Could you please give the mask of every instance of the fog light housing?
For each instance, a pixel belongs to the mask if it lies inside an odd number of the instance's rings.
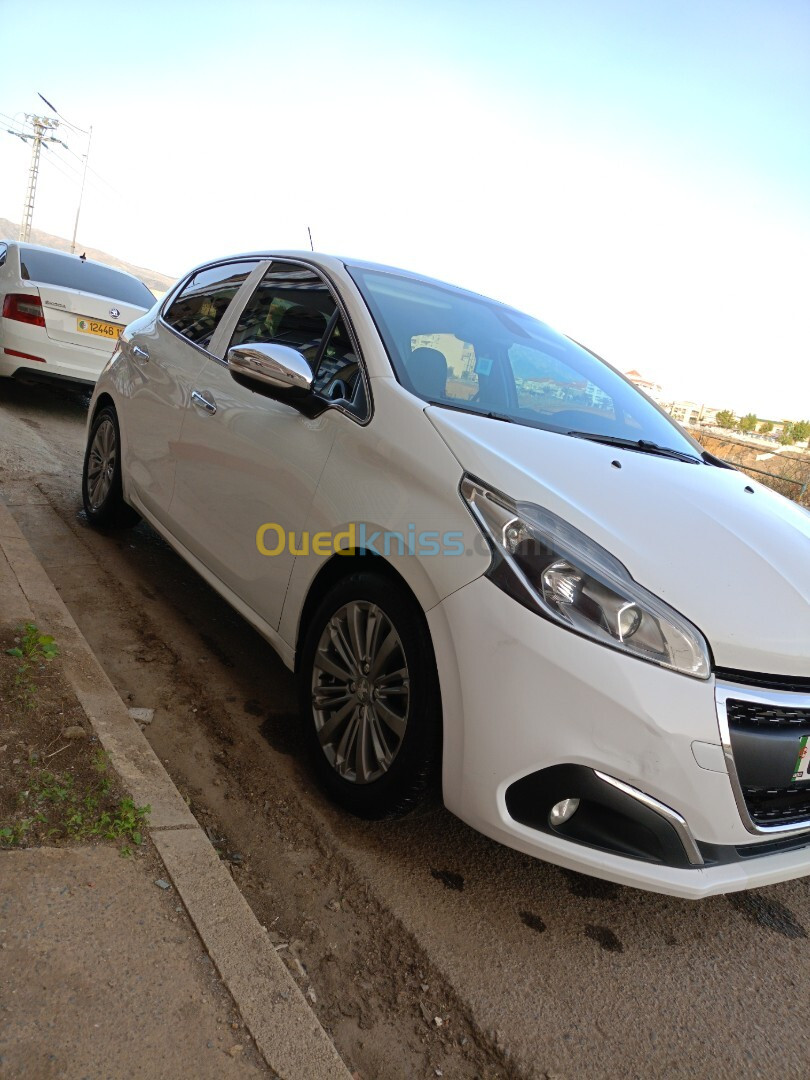
[[[577,798],[567,798],[555,804],[551,809],[549,813],[549,824],[554,827],[560,826],[571,818],[579,807],[581,801]]]

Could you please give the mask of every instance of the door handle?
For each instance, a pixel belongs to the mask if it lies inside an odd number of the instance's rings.
[[[197,390],[193,390],[191,394],[192,403],[203,410],[212,415],[216,413],[217,409],[216,403]]]
[[[147,362],[149,359],[149,351],[135,344],[131,346],[131,351],[134,358]]]

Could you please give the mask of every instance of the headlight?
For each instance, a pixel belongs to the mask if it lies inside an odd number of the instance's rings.
[[[551,512],[533,504],[514,501],[474,479],[465,476],[460,489],[496,556],[487,576],[521,604],[571,630],[604,645],[696,678],[708,680],[711,670],[708,646],[701,632],[667,604],[635,582],[621,562],[587,536]]]

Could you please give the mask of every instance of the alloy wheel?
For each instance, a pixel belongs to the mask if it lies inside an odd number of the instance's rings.
[[[379,606],[369,601],[354,601],[345,605],[332,615],[322,632],[314,657],[311,689],[313,717],[320,746],[335,772],[345,780],[358,784],[369,784],[387,772],[399,751],[407,728],[410,700],[410,679],[403,646],[396,628]]]
[[[91,507],[96,510],[103,506],[110,492],[113,482],[117,457],[116,435],[113,423],[109,418],[105,417],[98,426],[93,437],[87,461],[87,493]]]

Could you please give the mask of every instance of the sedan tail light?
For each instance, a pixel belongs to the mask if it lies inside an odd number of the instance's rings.
[[[3,303],[2,317],[33,325],[45,327],[45,320],[42,305],[39,297],[29,294],[7,294]]]

